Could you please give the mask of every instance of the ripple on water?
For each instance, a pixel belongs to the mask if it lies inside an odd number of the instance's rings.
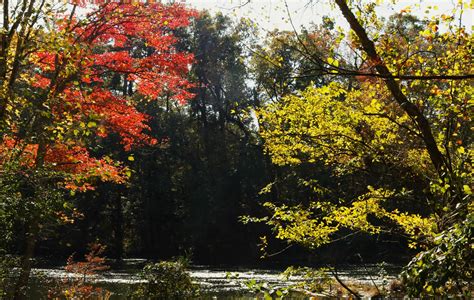
[[[265,282],[272,286],[279,287],[285,287],[301,279],[301,277],[293,277],[289,280],[285,280],[278,271],[272,270],[234,270],[212,269],[206,269],[202,267],[193,268],[189,271],[190,275],[195,283],[199,284],[203,291],[234,292],[241,292],[247,290],[245,283],[250,280],[254,280],[260,283]],[[118,270],[111,270],[98,275],[87,275],[88,281],[99,284],[120,286],[137,284],[146,282],[130,270],[126,271]],[[347,281],[358,284],[382,284],[383,279],[368,274],[359,270],[347,270],[341,271],[339,276],[343,281]],[[33,277],[43,277],[55,279],[74,278],[82,278],[82,274],[75,274],[67,272],[62,269],[33,269]],[[144,260],[138,259],[132,262],[142,264]],[[394,276],[386,276],[385,280],[394,278]]]

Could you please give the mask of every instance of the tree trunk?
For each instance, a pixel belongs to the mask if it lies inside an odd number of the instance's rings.
[[[21,262],[21,266],[20,273],[17,283],[15,287],[14,298],[15,300],[22,299],[27,299],[25,292],[29,281],[32,264],[32,260],[34,253],[37,237],[39,230],[39,225],[34,218],[30,223],[27,234],[26,239],[25,251],[22,258]]]
[[[26,299],[25,291],[28,286],[32,264],[32,260],[39,232],[40,226],[38,219],[33,216],[27,223],[26,233],[25,250],[21,260],[20,273],[16,286],[15,285],[14,299]],[[38,144],[38,148],[35,160],[35,168],[38,169],[44,165],[44,159],[47,150],[46,143],[42,137]],[[33,201],[38,201],[36,188],[32,182],[27,182],[25,190],[21,192],[24,199],[37,199]]]
[[[359,39],[364,50],[372,61],[376,62],[375,69],[376,67],[377,72],[385,77],[385,83],[395,100],[414,122],[421,134],[422,138],[431,160],[438,174],[443,178],[446,176],[445,172],[450,171],[450,166],[446,164],[445,158],[439,149],[434,138],[429,122],[415,104],[411,103],[401,89],[399,85],[392,75],[388,68],[377,53],[374,43],[368,36],[365,30],[347,5],[347,0],[335,0],[343,15],[348,22],[352,30],[355,32]]]
[[[113,219],[114,225],[113,223],[114,233],[114,251],[117,259],[121,260],[123,256],[123,241],[124,241],[123,222],[122,196],[121,187],[116,187],[116,192],[112,194],[114,205],[114,215]]]

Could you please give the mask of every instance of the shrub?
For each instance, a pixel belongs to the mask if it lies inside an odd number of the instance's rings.
[[[77,262],[72,255],[68,258],[66,267],[65,268],[66,272],[78,275],[82,275],[78,278],[74,277],[65,276],[62,281],[58,286],[50,290],[48,297],[54,299],[109,299],[111,294],[109,291],[93,285],[87,282],[87,276],[92,276],[96,275],[100,272],[109,269],[109,265],[106,265],[106,260],[102,253],[105,251],[105,246],[98,243],[93,243],[89,245],[90,252],[84,256],[85,260]]]
[[[192,282],[192,278],[186,270],[186,267],[184,263],[180,261],[163,261],[161,262],[148,264],[144,267],[141,275],[146,282],[140,285],[140,286],[134,295],[138,298],[155,299],[186,299],[197,295],[198,290],[197,285]]]
[[[402,278],[407,286],[409,296],[421,296],[426,297],[431,296],[454,296],[452,295],[464,296],[468,298],[472,297],[473,285],[473,272],[474,250],[472,247],[472,239],[474,228],[474,214],[469,213],[464,222],[456,224],[439,234],[435,239],[435,243],[434,247],[420,253],[411,261],[402,274]]]
[[[0,299],[8,299],[12,297],[13,292],[16,279],[15,273],[14,275],[12,271],[20,265],[19,259],[10,255],[5,255],[2,253],[0,253]]]

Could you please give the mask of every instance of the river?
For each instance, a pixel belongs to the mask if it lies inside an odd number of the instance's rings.
[[[198,299],[217,299],[234,300],[255,299],[255,294],[251,293],[245,283],[251,280],[260,283],[266,283],[270,289],[285,287],[301,279],[295,276],[286,281],[281,274],[281,270],[220,268],[205,266],[192,266],[189,270],[190,275],[195,283],[199,285],[202,296]],[[143,265],[144,260],[138,259],[124,260],[121,268],[114,268],[99,275],[88,276],[88,281],[112,292],[111,299],[127,299],[126,296],[134,285],[139,284],[143,280],[137,274],[139,266]],[[346,282],[369,286],[374,284],[380,287],[392,280],[398,269],[393,266],[386,266],[384,275],[380,277],[380,267],[372,266],[346,266],[338,272],[340,279]],[[47,293],[48,285],[44,283],[46,278],[51,282],[69,277],[82,276],[65,272],[60,266],[55,268],[36,268],[32,270],[33,278],[29,297],[36,299],[43,298]],[[291,299],[307,299],[308,297],[296,292],[292,294]]]

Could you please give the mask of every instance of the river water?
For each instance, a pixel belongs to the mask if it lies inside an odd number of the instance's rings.
[[[282,276],[280,270],[249,269],[219,268],[204,266],[192,266],[189,271],[194,282],[198,284],[202,295],[199,299],[213,299],[234,300],[255,299],[255,295],[246,287],[246,283],[251,280],[260,283],[266,283],[270,289],[284,287],[296,282],[301,278],[293,277],[287,280]],[[88,281],[112,292],[112,299],[126,299],[126,295],[130,293],[131,288],[143,280],[136,275],[144,260],[125,260],[121,268],[114,268],[99,275],[88,276]],[[380,277],[380,268],[376,266],[346,266],[338,272],[341,280],[354,284],[382,286],[393,278],[398,268],[391,266],[385,267],[386,272]],[[30,297],[36,299],[43,298],[47,293],[48,286],[44,284],[46,278],[52,281],[61,279],[82,276],[65,272],[60,266],[56,268],[37,268],[32,270],[33,276]],[[308,299],[307,296],[295,292],[291,294],[291,299]]]

